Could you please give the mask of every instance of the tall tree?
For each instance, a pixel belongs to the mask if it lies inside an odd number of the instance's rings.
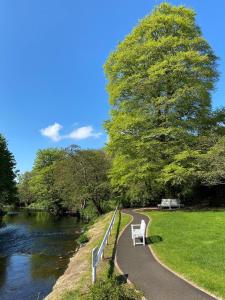
[[[55,183],[55,170],[57,163],[65,158],[65,152],[63,149],[51,148],[46,149],[38,150],[35,160],[31,178],[30,180],[31,184],[31,190],[36,199],[37,202],[41,203],[47,208],[55,213],[61,213],[64,209],[63,202],[61,197],[61,193],[56,184]]]
[[[165,192],[165,182],[158,178],[163,177],[164,168],[180,159],[177,155],[184,151],[184,156],[197,144],[196,139],[201,135],[206,135],[211,130],[219,129],[224,132],[223,126],[219,126],[224,124],[224,111],[213,112],[211,106],[211,92],[214,88],[214,84],[218,77],[216,66],[216,57],[207,41],[203,37],[200,29],[196,24],[194,11],[183,6],[173,6],[167,3],[163,3],[154,9],[152,13],[141,21],[109,57],[105,65],[105,70],[108,80],[108,90],[111,107],[111,118],[105,126],[109,134],[108,150],[113,157],[113,166],[111,172],[112,183],[116,189],[126,193],[132,200],[141,199],[142,203]],[[169,192],[174,191],[169,185]]]
[[[0,133],[0,210],[3,204],[14,204],[16,199],[17,192],[15,179],[16,177],[15,165],[16,166],[15,160],[11,152],[9,151],[7,143],[5,138]]]

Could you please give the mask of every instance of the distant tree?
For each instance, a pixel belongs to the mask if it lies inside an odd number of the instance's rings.
[[[16,179],[16,169],[15,171],[16,163],[12,153],[9,151],[7,143],[4,137],[0,133],[0,210],[2,207],[2,205],[9,204],[14,204],[17,198],[17,193],[15,177]]]
[[[225,115],[224,110],[211,111],[211,92],[218,77],[216,66],[216,57],[208,43],[202,36],[200,28],[195,24],[195,12],[183,6],[174,6],[164,3],[155,8],[153,12],[139,23],[110,56],[105,65],[105,70],[108,80],[109,99],[111,106],[111,118],[105,125],[109,135],[109,140],[107,149],[113,158],[111,173],[111,181],[115,190],[126,195],[132,201],[143,205],[150,200],[161,196],[167,192],[173,194],[181,191],[184,183],[187,184],[193,171],[193,167],[198,149],[197,142],[200,136],[204,136],[213,130],[217,134],[224,134],[224,125]]]
[[[36,198],[33,192],[32,191],[31,186],[32,172],[25,172],[25,173],[20,175],[19,178],[18,190],[20,206],[23,206],[28,207],[28,206],[36,201]]]
[[[73,145],[65,149],[59,149],[53,148],[38,150],[32,171],[24,174],[20,177],[18,187],[21,204],[27,206],[45,208],[58,214],[68,210],[82,210],[91,205],[93,210],[98,214],[104,213],[104,203],[109,199],[110,191],[108,176],[108,172],[110,165],[110,160],[103,150],[81,150],[77,145]]]
[[[108,178],[108,172],[110,165],[110,161],[108,157],[103,150],[82,150],[76,146],[72,146],[66,149],[67,157],[66,161],[62,161],[58,164],[56,173],[57,179],[57,185],[61,185],[63,190],[69,192],[71,196],[70,201],[75,206],[80,208],[84,208],[91,202],[99,215],[103,213],[103,209],[102,205],[108,198],[109,200],[110,190]]]
[[[48,148],[46,149],[38,150],[36,156],[36,158],[34,162],[34,171],[37,170],[39,170],[53,165],[55,162],[63,159],[65,155],[65,153],[63,149],[53,148]]]
[[[65,158],[65,153],[63,149],[53,148],[48,149],[43,149],[38,151],[35,160],[31,178],[30,182],[31,186],[31,191],[35,196],[38,203],[41,203],[47,208],[55,213],[63,212],[64,209],[63,202],[61,198],[60,191],[57,187],[55,183],[55,168],[57,163]]]
[[[223,184],[224,186],[225,182],[225,136],[224,136],[220,138],[219,138],[217,142],[203,155],[202,154],[200,162],[201,164],[200,178],[203,184],[210,186],[215,186]]]

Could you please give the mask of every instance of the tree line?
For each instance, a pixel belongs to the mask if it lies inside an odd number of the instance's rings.
[[[64,149],[54,148],[43,149],[37,152],[36,158],[31,172],[26,172],[19,177],[19,182],[18,187],[20,206],[35,208],[44,208],[58,214],[68,211],[78,211],[84,214],[85,213],[90,217],[96,214],[101,214],[108,208],[110,197],[110,192],[109,181],[107,176],[110,165],[110,159],[103,150],[81,150],[76,144]]]
[[[16,169],[16,163],[13,154],[9,151],[7,142],[3,135],[0,135],[0,209],[8,205],[33,209],[44,209],[56,214],[63,214],[67,212],[74,212],[89,219],[94,218],[110,209],[111,205],[115,206],[115,203],[111,201],[111,195],[110,184],[108,174],[111,164],[111,160],[104,150],[84,150],[76,145],[72,145],[66,148],[48,148],[37,151],[35,160],[31,171],[19,175]]]

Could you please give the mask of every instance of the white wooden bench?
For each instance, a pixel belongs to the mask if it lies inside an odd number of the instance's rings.
[[[179,199],[162,199],[161,203],[159,205],[158,203],[158,208],[170,208],[168,209],[175,208],[179,208],[183,207],[183,204],[181,204]]]
[[[137,244],[145,245],[145,234],[146,224],[144,220],[143,221],[142,219],[140,224],[131,224],[131,233],[133,241],[133,245],[135,246]],[[136,242],[137,237],[138,239],[142,238],[142,242]]]

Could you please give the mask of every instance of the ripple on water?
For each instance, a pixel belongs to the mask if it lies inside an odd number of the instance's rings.
[[[0,300],[10,300],[14,299],[19,300],[36,300],[39,296],[39,300],[43,299],[51,290],[56,280],[64,271],[68,263],[69,256],[71,256],[76,247],[76,239],[80,230],[80,225],[75,218],[71,217],[56,219],[48,213],[35,214],[19,213],[21,214],[4,217],[0,229]]]

